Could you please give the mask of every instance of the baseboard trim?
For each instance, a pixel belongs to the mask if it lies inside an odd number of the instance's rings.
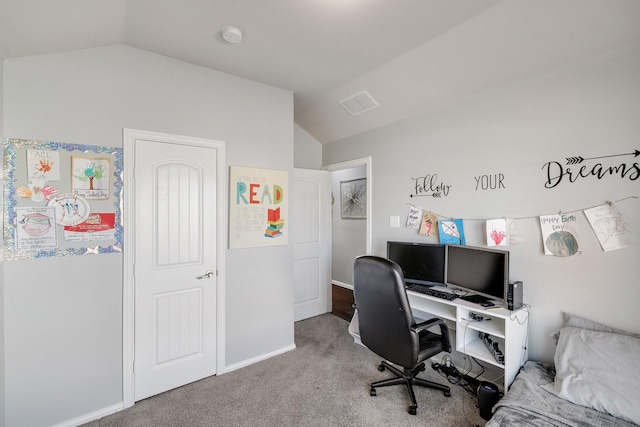
[[[62,422],[51,427],[74,427],[93,421],[112,414],[124,410],[124,403],[120,401],[120,403],[92,412],[86,414],[76,418]]]
[[[224,373],[228,373],[236,370],[268,359],[285,353],[296,349],[296,345],[292,343],[292,345],[279,349],[273,352],[264,354],[235,364],[229,365],[225,367]]]
[[[347,289],[354,290],[353,285],[342,282],[336,280],[332,280],[332,285],[334,285],[342,287]]]
[[[93,412],[88,413],[76,418],[68,420],[58,424],[53,425],[52,427],[75,427],[101,418],[115,413],[125,409],[124,402],[119,403]],[[233,371],[268,359],[288,352],[296,349],[296,345],[292,343],[292,345],[282,348],[270,353],[265,354],[225,367],[224,373],[228,373]]]

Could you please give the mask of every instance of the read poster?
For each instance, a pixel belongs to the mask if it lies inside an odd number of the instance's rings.
[[[230,249],[284,245],[288,244],[288,200],[289,196],[288,183],[288,172],[284,171],[239,167],[231,166],[230,173],[229,207],[230,211],[229,226],[229,245]]]

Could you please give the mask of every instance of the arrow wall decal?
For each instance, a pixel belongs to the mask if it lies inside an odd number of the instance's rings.
[[[611,155],[603,156],[588,158],[584,158],[580,156],[568,157],[566,158],[567,162],[566,164],[568,165],[579,164],[586,160],[591,160],[605,158],[621,156],[627,156],[632,155],[637,158],[640,154],[640,150],[636,150],[632,153],[628,153]]]

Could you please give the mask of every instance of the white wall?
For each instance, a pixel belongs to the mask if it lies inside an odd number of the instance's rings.
[[[124,46],[109,47],[16,59],[5,61],[5,136],[13,138],[37,139],[82,144],[122,146],[122,128],[132,128],[227,141],[227,164],[292,171],[293,165],[293,95],[289,92]],[[6,426],[48,426],[98,411],[122,401],[122,255],[102,255],[5,262]],[[226,361],[227,366],[242,363],[293,346],[293,297],[292,254],[289,246],[227,251],[226,260]]]
[[[351,285],[353,274],[353,261],[357,256],[366,254],[366,219],[342,219],[341,214],[340,182],[352,180],[366,177],[366,167],[359,167],[341,170],[331,172],[332,186],[332,193],[335,200],[332,207],[332,280]]]
[[[578,179],[575,183],[563,182],[554,189],[546,189],[543,165],[550,161],[561,161],[570,156],[593,157],[635,152],[640,132],[640,46],[634,45],[626,49],[615,51],[540,77],[535,80],[478,97],[450,108],[323,146],[323,164],[330,164],[371,155],[373,165],[372,176],[376,184],[373,196],[373,252],[384,255],[386,240],[434,241],[417,235],[415,230],[389,228],[389,215],[400,215],[405,222],[409,202],[442,215],[463,218],[468,245],[485,245],[482,233],[484,220],[495,218],[525,218],[517,222],[526,240],[518,246],[511,246],[511,280],[523,280],[525,302],[530,304],[529,353],[531,359],[551,361],[555,349],[548,335],[561,324],[561,312],[567,311],[640,333],[640,311],[636,308],[640,297],[640,246],[604,253],[582,212],[576,212],[582,254],[567,258],[543,255],[538,216],[581,209],[634,195],[639,196],[639,180],[609,176],[599,180],[593,177]],[[437,173],[439,181],[451,186],[449,195],[441,198],[423,197],[409,198],[414,191],[413,178]],[[640,242],[640,199],[630,199],[617,204]],[[475,191],[477,175],[504,173],[504,189]],[[602,159],[603,165],[640,164],[640,158],[626,156]],[[597,161],[591,160],[584,163],[593,166]]]
[[[294,167],[306,169],[321,169],[322,165],[322,144],[298,125],[294,123]]]

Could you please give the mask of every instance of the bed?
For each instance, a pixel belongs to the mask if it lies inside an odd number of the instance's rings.
[[[616,329],[573,315],[565,315],[565,325],[552,335],[557,342],[554,364],[528,361],[524,365],[506,394],[493,408],[493,415],[485,427],[528,426],[542,427],[553,426],[604,427],[640,425],[640,336]]]

